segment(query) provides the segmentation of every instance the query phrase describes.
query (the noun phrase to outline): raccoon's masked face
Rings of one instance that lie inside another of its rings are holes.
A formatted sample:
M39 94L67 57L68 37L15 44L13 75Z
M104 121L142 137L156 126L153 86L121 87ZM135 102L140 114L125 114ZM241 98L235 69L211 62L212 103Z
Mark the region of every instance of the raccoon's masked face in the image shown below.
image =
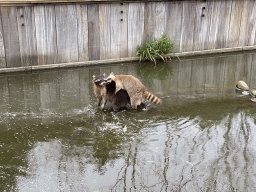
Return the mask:
M107 83L108 84L115 80L115 76L113 72L111 72L111 74L106 78L105 79Z
M105 86L107 83L106 77L105 73L102 75L96 75L98 76L93 75L93 82L96 84L94 85L101 86Z

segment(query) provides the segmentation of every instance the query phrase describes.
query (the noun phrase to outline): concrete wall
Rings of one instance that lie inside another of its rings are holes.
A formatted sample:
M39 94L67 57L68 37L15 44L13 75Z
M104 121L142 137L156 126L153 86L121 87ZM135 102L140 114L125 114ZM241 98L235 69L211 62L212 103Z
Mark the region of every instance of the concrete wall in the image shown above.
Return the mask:
M0 24L0 67L2 68L34 66L52 64L124 58L136 56L136 48L143 43L150 32L154 32L157 39L164 33L176 42L177 49L184 52L251 46L255 46L256 12L256 2L253 0L207 0L205 1L178 1L148 2L142 1L126 2L122 3L118 2L107 2L95 3L89 2L66 4L30 4L5 6L1 5L0 8L1 17Z

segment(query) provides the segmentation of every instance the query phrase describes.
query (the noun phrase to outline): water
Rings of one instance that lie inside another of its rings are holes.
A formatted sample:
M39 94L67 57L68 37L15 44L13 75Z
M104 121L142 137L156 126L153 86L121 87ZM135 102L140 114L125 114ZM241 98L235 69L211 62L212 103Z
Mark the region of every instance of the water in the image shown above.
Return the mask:
M152 63L141 64L137 63L128 63L116 65L106 65L73 69L16 74L0 75L0 83L0 187L1 191L35 192L40 191L54 192L59 191L84 191L88 192L99 191L193 191L256 191L256 185L256 103L251 102L249 96L241 96L240 92L235 91L236 81L243 79L251 88L256 87L256 53L252 52L243 53L190 58L177 60L167 63L160 63L156 66ZM126 109L114 114L110 103L104 111L100 111L96 104L96 99L93 93L92 75L105 73L109 75L112 71L116 74L131 74L139 78L149 90L161 98L164 103L160 106L147 102L147 109L135 111L131 109Z

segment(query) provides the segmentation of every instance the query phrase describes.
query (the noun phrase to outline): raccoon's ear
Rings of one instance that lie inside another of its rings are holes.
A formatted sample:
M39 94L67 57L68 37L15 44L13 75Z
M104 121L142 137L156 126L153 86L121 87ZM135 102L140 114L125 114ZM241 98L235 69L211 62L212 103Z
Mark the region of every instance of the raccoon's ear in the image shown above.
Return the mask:
M104 73L103 72L103 76L106 77L106 74Z
M114 73L112 72L111 71L110 75L114 76Z
M95 79L95 75L93 75L93 82Z

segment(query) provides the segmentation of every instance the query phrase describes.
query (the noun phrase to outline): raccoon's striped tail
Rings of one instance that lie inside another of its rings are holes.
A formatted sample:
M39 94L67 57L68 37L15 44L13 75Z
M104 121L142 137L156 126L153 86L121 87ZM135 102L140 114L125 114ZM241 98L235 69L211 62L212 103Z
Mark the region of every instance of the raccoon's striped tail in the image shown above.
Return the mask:
M145 100L146 99L152 102L157 104L161 104L162 102L162 100L156 96L151 93L147 91L144 92L145 96Z

